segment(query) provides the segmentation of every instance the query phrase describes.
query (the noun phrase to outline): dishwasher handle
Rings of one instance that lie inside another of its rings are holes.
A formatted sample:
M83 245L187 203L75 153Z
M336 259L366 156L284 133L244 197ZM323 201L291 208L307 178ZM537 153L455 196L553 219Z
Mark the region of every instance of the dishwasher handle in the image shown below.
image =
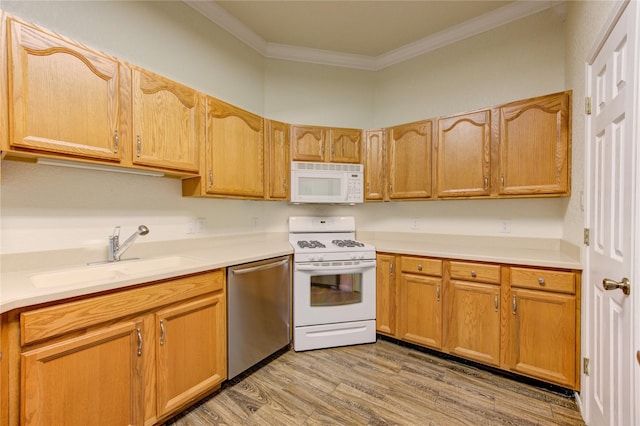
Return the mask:
M260 271L266 270L282 266L288 263L289 259L280 260L280 261L262 265L258 266L241 269L232 270L233 275L240 275Z

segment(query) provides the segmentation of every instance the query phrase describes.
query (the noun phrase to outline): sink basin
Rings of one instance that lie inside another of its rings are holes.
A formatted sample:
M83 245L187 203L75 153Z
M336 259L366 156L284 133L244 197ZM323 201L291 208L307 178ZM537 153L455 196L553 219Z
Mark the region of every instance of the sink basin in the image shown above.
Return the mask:
M172 269L179 269L195 267L202 265L203 261L195 259L181 256L169 256L167 257L144 259L119 263L120 268L118 270L127 275L133 275L160 272Z
M38 288L48 288L72 286L82 284L93 285L106 282L124 280L133 277L147 275L153 275L164 272L201 266L203 262L201 260L180 256L169 256L165 257L115 262L96 265L90 265L38 274L30 277L32 284Z
M109 265L102 265L98 266L89 266L46 273L32 276L31 280L34 286L38 288L48 288L66 286L71 286L83 283L92 283L117 280L125 278L123 273Z

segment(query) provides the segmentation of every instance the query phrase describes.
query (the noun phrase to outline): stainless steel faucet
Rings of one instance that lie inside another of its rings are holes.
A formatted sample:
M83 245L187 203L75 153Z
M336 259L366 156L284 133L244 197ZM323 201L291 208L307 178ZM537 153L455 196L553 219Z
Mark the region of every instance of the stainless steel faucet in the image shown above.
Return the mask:
M135 233L134 233L126 240L121 245L119 242L120 226L116 226L113 234L109 238L109 245L108 262L117 262L127 249L132 245L139 235L143 236L149 234L149 228L144 225L140 225Z

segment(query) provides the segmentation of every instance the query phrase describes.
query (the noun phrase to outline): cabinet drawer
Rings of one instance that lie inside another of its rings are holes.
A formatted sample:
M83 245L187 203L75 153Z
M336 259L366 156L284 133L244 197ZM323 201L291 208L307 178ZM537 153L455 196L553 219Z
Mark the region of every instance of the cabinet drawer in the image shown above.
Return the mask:
M417 257L410 257L404 256L401 260L401 268L402 272L412 273L425 275L438 276L442 276L442 260Z
M85 299L51 306L21 313L20 328L21 344L25 345L39 340L64 334L75 330L79 330L117 319L204 294L224 289L225 276L223 270L218 270L211 272L174 279L156 284L94 297L89 296Z
M462 262L452 261L450 264L450 275L452 279L459 279L469 281L476 281L496 284L500 284L500 265L493 265L468 262Z
M511 267L511 286L525 288L567 293L575 294L575 274L571 272L556 271L530 268L523 268Z

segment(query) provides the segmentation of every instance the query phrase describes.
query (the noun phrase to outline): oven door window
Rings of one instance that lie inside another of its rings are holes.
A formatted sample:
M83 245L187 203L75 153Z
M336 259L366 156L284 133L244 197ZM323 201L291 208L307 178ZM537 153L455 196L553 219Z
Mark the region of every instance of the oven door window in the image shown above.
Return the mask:
M348 274L338 274L311 276L310 281L311 288L310 295L310 306L337 306L362 303L362 273L350 273Z

